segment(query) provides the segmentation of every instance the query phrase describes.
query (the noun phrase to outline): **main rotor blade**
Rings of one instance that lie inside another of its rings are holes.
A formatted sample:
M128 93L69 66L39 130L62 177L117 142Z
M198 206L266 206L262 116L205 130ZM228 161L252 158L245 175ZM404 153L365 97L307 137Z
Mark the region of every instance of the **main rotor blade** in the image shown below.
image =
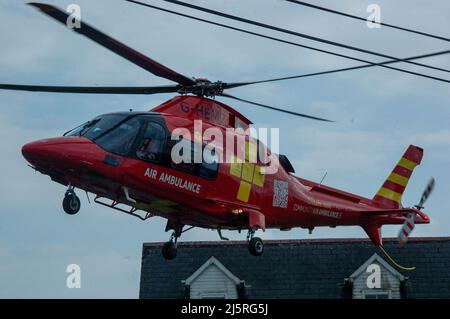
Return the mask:
M328 74L341 72L359 69L367 68L375 66L381 66L389 64L397 63L400 61L394 60L388 60L383 62L378 63L368 64L359 65L351 67L335 69L331 70L317 72L291 76L270 79L257 81L243 82L233 82L224 84L224 89L228 89L240 87L254 84L258 84L279 81L301 78ZM450 53L450 50L446 50L433 53L425 54L417 56L410 57L400 60L405 61L420 59L425 58L442 55ZM447 80L435 78L434 79L450 83L450 80ZM408 73L410 71L404 70ZM430 76L428 77L434 78Z
M195 80L180 74L172 70L150 58L114 39L90 26L82 21L80 21L80 28L73 27L72 30L89 38L95 42L135 64L155 75L175 82L184 85L191 85L195 84ZM51 5L39 3L29 3L29 5L36 7L45 14L60 22L65 25L68 21L69 15L65 12Z
M334 121L317 117L304 114L291 111L274 107L267 105L243 99L224 93L221 96L229 98L236 100L254 105L265 108L285 113L292 115L311 119L316 120L328 122L334 122Z
M90 87L68 86L51 86L29 85L4 84L0 84L0 89L9 90L24 91L41 92L64 93L72 93L95 94L148 94L146 95L161 93L173 93L177 92L181 87L177 85L167 86L141 87Z

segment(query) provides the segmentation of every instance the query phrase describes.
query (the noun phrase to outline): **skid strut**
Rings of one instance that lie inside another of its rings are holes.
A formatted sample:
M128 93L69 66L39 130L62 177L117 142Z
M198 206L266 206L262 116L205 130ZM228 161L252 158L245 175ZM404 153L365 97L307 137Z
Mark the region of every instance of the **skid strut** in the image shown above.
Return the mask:
M118 202L114 200L110 200L110 203L108 203L101 200L105 199L103 200L109 200L107 198L103 197L97 195L94 200L95 203L111 208L123 213L139 218L139 219L144 221L154 216L152 213L147 211L145 215L143 216L137 213L136 212L140 210L136 208L123 203ZM128 210L117 206L120 205L125 205L129 207L129 209Z

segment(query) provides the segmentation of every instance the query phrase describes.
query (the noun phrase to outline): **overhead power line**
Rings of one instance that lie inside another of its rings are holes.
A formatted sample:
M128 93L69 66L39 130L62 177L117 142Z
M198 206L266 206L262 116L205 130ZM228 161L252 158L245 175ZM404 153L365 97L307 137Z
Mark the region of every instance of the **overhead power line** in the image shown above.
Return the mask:
M348 71L365 68L376 66L383 66L384 64L397 63L397 61L393 60L382 62L378 64L367 64L350 67L317 72L291 76L282 77L258 81L248 82L244 84L241 83L237 86L242 86L247 85L264 83L301 78L316 76ZM411 57L402 60L413 60L428 57L436 56L450 53L450 49L445 51L442 51L434 53L423 55ZM441 79L444 82L450 83L450 80ZM232 88L235 86L229 83L228 88Z
M350 18L359 20L367 22L367 19L362 17L357 16L340 11L320 6L302 1L294 0L284 0L292 3L299 5L308 7L327 12L343 16ZM383 26L416 34L445 41L450 42L450 38L445 37L432 34L425 32L407 28L402 27L387 23L383 22L373 22L376 24Z
M298 43L277 38L269 36L259 33L243 29L212 21L186 14L163 8L134 0L124 0L132 3L140 5L160 11L176 15L213 25L233 30L283 43L316 51L319 52L336 56L364 63L364 65L314 73L305 75L293 76L279 79L291 79L309 76L333 73L376 66L394 70L405 73L431 79L443 82L450 83L450 81L442 78L407 70L386 65L390 64L430 57L450 53L450 51L445 51L401 59L395 59L378 63L334 52L305 45ZM263 83L268 81L262 81L257 83Z
M161 0L163 1L174 4L200 11L241 22L272 30L279 32L288 34L331 45L368 54L390 59L397 60L402 60L396 57L373 51L325 39L294 31L274 26L260 22L225 13L202 7L180 1L176 0ZM446 72L450 72L450 70L432 66L416 62L411 61L401 61L410 64L441 71Z

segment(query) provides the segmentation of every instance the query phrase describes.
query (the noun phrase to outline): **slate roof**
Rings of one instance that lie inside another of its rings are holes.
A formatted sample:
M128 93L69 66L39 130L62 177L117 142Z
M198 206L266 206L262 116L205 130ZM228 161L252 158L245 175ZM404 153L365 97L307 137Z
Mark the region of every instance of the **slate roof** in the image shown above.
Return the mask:
M365 239L322 239L320 240L264 240L265 250L262 256L256 257L249 255L246 241L196 242L181 242L178 246L178 255L174 260L166 261L161 255L161 247L163 243L144 243L142 257L140 291L140 298L185 298L185 288L181 281L186 279L200 267L209 257L214 256L230 271L247 284L246 294L248 298L266 298L270 299L283 298L343 298L345 289L343 281L376 252L387 261L382 252ZM416 266L416 271L398 271L408 278L405 290L407 298L450 298L450 237L412 238L405 247L399 247L395 239L384 239L384 248L401 264L407 266Z

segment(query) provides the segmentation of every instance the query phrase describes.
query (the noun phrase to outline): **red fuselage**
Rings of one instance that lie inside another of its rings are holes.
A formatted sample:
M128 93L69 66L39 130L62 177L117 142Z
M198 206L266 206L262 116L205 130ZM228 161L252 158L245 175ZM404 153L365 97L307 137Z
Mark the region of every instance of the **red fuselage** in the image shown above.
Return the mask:
M116 137L106 138L102 135L88 136L76 131L67 136L36 141L25 145L22 150L23 155L35 169L51 177L54 181L75 187L118 202L133 206L182 224L210 228L235 229L247 229L251 227L289 229L294 227L313 228L317 226L361 225L366 229L388 224L402 224L404 220L403 214L382 213L386 209L372 200L302 179L293 175L287 165L280 158L277 172L273 174L264 174L264 163L219 163L214 168L199 165L184 167L172 163L169 157L171 145L169 141L171 133L175 128L183 127L193 131L192 119L189 114L183 117L179 114L161 112L131 113L117 114L119 119L128 119L124 123L138 122L163 128L158 159L140 158L137 153L145 135L140 127L126 149L111 149L123 143ZM205 115L206 106L220 104L201 97L178 97L166 103L166 111L175 105L188 110L191 104L207 103L200 112L194 108L195 115L207 120L205 127L212 126L221 128L226 136L223 116L217 116L223 123L211 123ZM429 223L428 217L420 212L416 218L416 223ZM129 199L122 190L123 186L129 190ZM218 154L224 149L216 148Z

